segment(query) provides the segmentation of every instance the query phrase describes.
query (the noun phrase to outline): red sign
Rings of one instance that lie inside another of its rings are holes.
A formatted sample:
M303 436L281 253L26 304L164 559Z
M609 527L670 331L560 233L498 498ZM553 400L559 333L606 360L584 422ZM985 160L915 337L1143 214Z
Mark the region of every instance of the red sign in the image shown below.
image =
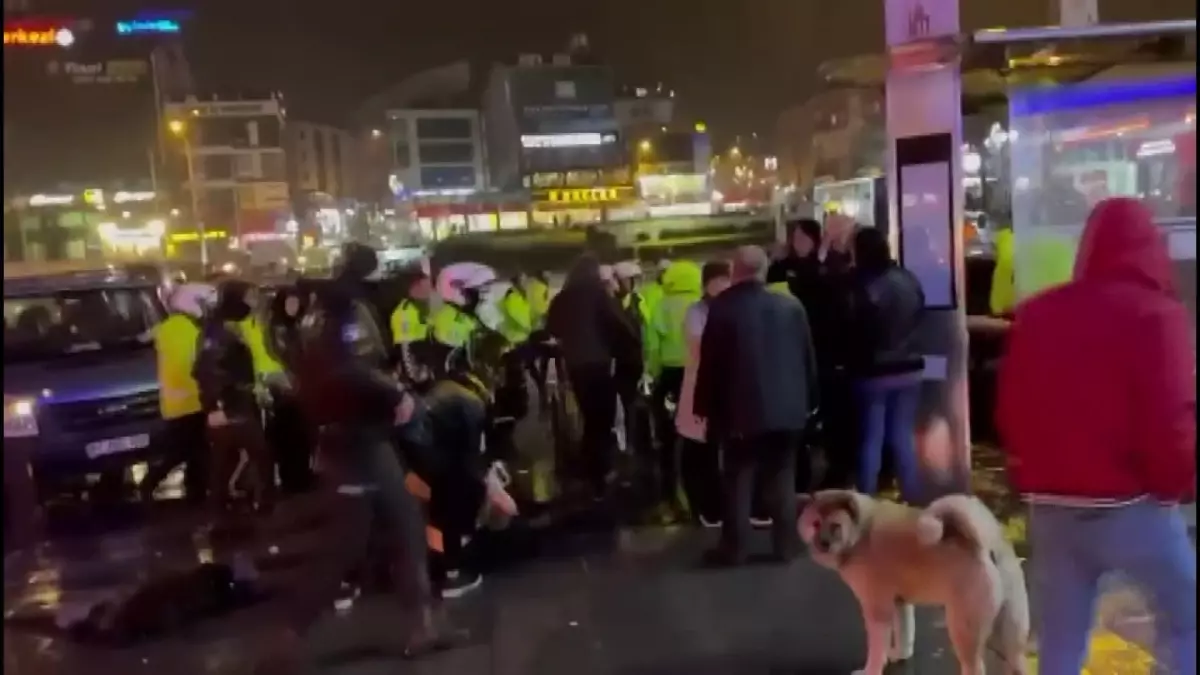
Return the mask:
M5 46L45 46L70 47L75 41L74 33L68 28L59 26L50 26L48 27L5 27L3 35L3 42Z

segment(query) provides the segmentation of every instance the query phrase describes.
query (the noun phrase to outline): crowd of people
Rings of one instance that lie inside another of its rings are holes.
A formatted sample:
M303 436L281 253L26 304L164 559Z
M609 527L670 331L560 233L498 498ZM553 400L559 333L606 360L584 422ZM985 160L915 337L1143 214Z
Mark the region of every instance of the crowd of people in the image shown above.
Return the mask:
M436 289L427 266L402 276L402 296L385 322L366 280L379 265L374 250L348 244L334 280L279 289L265 313L258 288L237 280L182 285L170 296L170 314L156 332L163 409L175 455L153 469L141 488L147 498L174 464L186 463L186 495L209 505L217 522L228 509L232 475L244 453L250 501L264 511L283 493L325 491L340 539L310 563L318 568L288 606L286 629L265 664L294 667L299 637L343 590L345 580L383 548L405 618L406 652L416 656L459 640L436 600L456 597L480 585L463 550L481 524L517 516L517 503L506 489L505 467L518 460L511 429L529 413L527 381L536 387L538 408L546 402L550 361L560 365L581 419L581 478L597 503L613 498L619 449L634 444L654 478L655 518L722 529L709 562L725 566L746 562L750 527L770 527L775 557L787 562L801 553L795 525L798 493L837 486L874 494L893 475L905 502L929 500L915 444L918 401L923 379L925 303L920 281L893 260L885 232L832 215L824 223L793 221L781 251L743 246L722 261L606 264L590 253L576 260L557 294L540 274L518 275L500 300L497 320L481 319L481 302L495 274L476 275ZM1000 380L998 423L1020 492L1032 496L1031 538L1039 551L1031 577L1039 595L1060 599L1038 621L1043 660L1054 673L1078 672L1099 572L1121 568L1153 589L1169 622L1163 634L1175 658L1195 660L1195 602L1177 586L1195 589L1195 558L1173 505L1195 490L1194 360L1187 314L1169 288L1167 249L1138 205L1117 200L1098 207L1084 236L1073 280L1018 307ZM1117 319L1144 332L1093 325ZM651 433L639 431L639 411L644 411ZM825 469L814 475L817 448ZM1147 544L1136 556L1127 541Z

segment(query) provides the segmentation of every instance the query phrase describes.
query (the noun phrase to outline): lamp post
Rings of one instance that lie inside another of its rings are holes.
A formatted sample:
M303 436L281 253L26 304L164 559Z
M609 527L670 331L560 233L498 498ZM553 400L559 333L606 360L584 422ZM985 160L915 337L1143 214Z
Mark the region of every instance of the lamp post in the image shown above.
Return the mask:
M180 120L171 120L168 124L169 131L175 136L181 139L185 158L187 179L193 220L196 227L200 245L201 263L206 269L209 262L207 240L204 224L200 216L199 201L199 195L195 178L193 151L186 124Z

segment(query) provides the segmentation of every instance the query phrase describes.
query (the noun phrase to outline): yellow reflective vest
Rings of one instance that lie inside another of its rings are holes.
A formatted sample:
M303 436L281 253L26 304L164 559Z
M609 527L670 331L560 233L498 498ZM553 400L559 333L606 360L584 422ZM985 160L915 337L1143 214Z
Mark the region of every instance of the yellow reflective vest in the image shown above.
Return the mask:
M173 313L157 326L154 333L154 345L157 363L157 376L160 392L160 414L163 419L170 420L202 412L198 385L193 376L193 367L200 338L200 324L195 318L179 313Z
M513 288L507 292L501 302L500 307L502 318L500 326L500 331L511 345L521 344L528 339L533 329L531 304L519 290Z
M267 347L266 334L260 318L252 313L252 315L235 324L238 333L251 353L252 360L256 378L261 379L267 376L283 372L283 367L271 354Z
M533 278L527 284L527 300L529 305L531 326L535 329L543 327L550 301L550 290L548 285L539 279Z

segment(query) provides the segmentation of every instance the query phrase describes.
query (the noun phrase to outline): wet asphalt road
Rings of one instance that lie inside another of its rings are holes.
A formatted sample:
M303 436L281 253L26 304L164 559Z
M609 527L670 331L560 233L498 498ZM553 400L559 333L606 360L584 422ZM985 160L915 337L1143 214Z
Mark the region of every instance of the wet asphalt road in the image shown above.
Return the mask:
M345 615L330 613L311 633L306 644L316 673L355 675L397 673L440 675L815 675L848 673L862 664L865 646L857 604L836 576L803 558L789 566L758 564L735 570L707 571L697 563L716 535L696 528L618 525L629 518L618 518L608 527L599 522L527 536L516 562L487 576L482 592L448 604L455 619L472 631L470 645L417 663L401 662L395 655L398 643L397 616L385 596L363 598ZM189 568L214 556L198 517L177 504L161 503L147 512L134 507L108 517L103 529L85 517L56 519L56 535L41 544L34 559L5 561L5 675L82 675L94 673L197 675L245 673L277 621L282 596L304 581L298 573L306 551L338 535L324 529L320 503L299 498L285 504L261 525L259 535L233 546L257 563L267 600L222 617L200 621L164 637L127 648L88 646L53 626L56 613L117 593L168 571ZM1115 583L1101 608L1100 629L1092 643L1092 674L1136 675L1151 672L1146 654L1130 642L1147 641L1144 601L1132 590ZM1023 553L1023 516L1008 495L998 455L982 447L976 451L975 490L992 504ZM918 652L911 662L892 671L928 675L957 673L938 610L918 612ZM757 543L758 553L768 552L765 532Z

